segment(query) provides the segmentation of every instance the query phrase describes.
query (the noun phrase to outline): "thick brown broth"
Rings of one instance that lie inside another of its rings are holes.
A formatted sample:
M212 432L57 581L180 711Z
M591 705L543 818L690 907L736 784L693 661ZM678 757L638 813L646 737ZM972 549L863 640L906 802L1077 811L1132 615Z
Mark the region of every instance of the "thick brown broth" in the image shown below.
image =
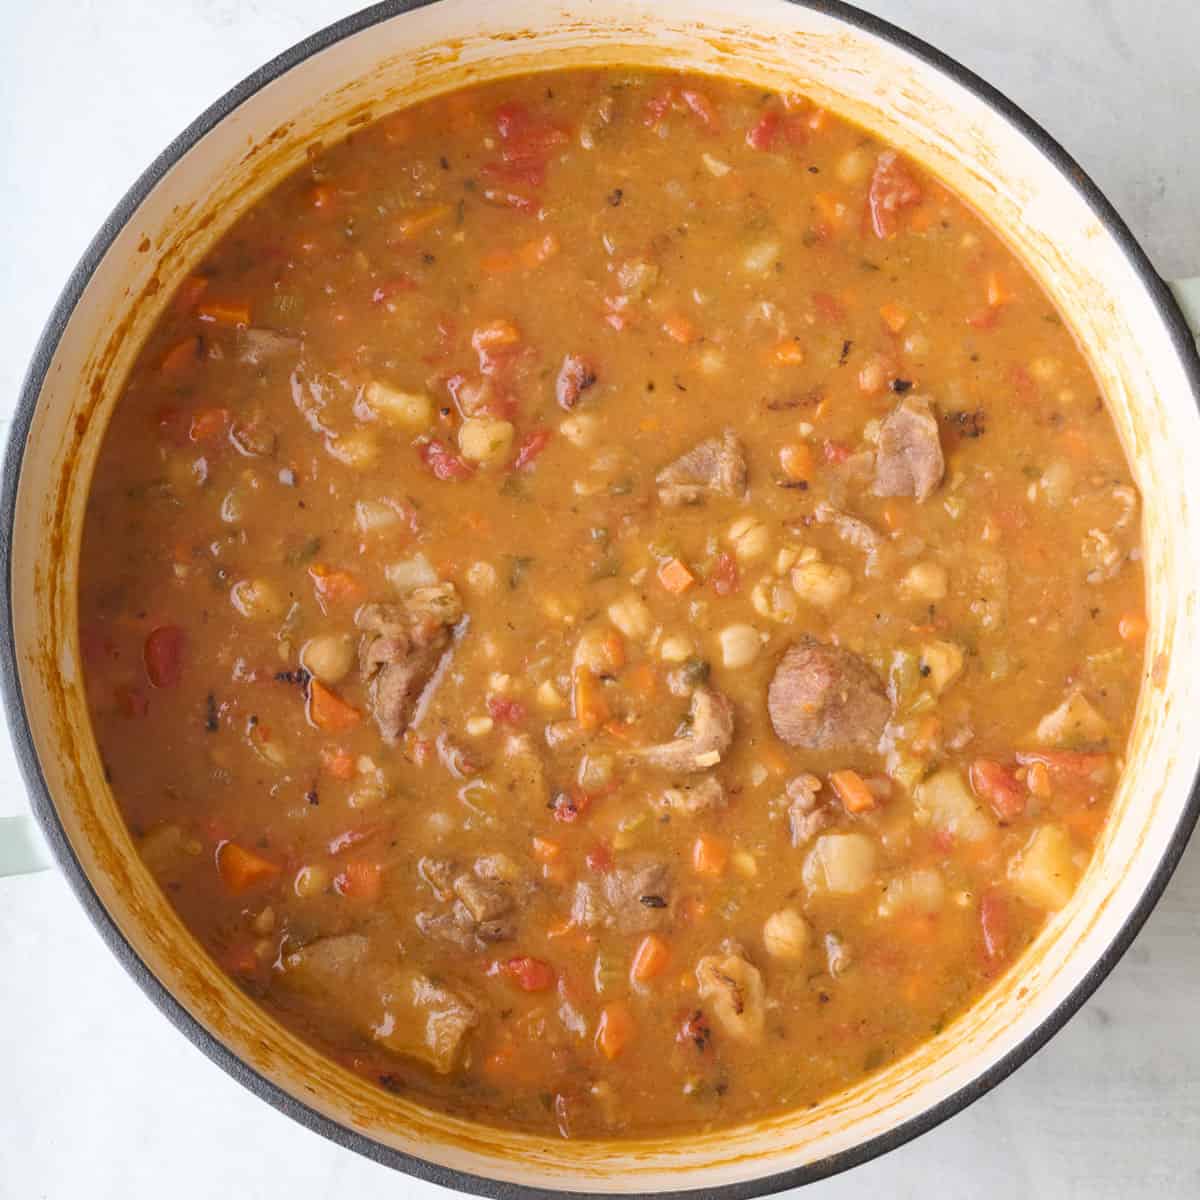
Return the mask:
M113 787L150 867L189 927L248 992L323 1050L388 1088L478 1120L575 1136L628 1136L709 1129L816 1102L908 1052L952 1020L1010 965L1071 893L1106 818L1140 684L1144 626L1138 495L1097 385L1058 313L1005 246L955 196L862 131L809 104L726 81L616 70L530 76L452 94L383 119L324 150L248 212L185 283L138 358L96 467L83 550L79 619L94 726Z

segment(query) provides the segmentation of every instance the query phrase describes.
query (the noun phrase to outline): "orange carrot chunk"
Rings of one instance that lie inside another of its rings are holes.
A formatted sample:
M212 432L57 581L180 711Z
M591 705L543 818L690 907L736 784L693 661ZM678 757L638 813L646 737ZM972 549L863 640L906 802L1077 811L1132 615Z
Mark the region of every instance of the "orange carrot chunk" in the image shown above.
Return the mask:
M617 1058L632 1040L636 1032L636 1021L625 1003L614 1002L607 1005L602 1009L596 1034L595 1043L598 1050L605 1058L611 1061Z
M693 845L692 867L697 874L711 876L720 876L725 870L729 856L729 848L723 840L711 834L702 833L696 839Z
M854 814L869 811L875 808L877 804L876 797L867 784L857 772L849 769L844 769L831 773L830 782L847 812Z
M334 733L345 732L357 726L361 720L361 712L343 700L331 689L327 687L318 680L312 679L309 684L308 716L312 724L323 731Z
M217 869L223 883L233 894L240 894L257 885L271 881L279 874L281 867L232 841L226 841L218 846L216 858Z
M671 558L660 565L657 573L660 582L667 591L673 594L680 594L686 591L695 581L695 577L685 564L677 558Z
M664 939L655 933L649 933L640 942L635 953L631 968L631 976L635 981L646 982L660 975L666 968L670 959L670 950Z

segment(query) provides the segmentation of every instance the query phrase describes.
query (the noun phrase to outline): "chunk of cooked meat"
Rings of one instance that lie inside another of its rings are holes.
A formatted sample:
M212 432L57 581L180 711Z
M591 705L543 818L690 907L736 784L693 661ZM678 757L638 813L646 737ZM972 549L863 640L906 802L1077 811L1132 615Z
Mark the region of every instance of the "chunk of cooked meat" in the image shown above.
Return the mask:
M577 355L569 354L564 360L556 380L556 400L560 407L568 411L574 408L583 392L595 384L597 376L594 370L586 360Z
M727 430L722 436L707 439L662 469L656 477L659 499L664 505L673 506L702 503L710 493L738 498L746 491L747 467L743 448L735 433Z
M667 771L690 773L705 771L717 764L731 743L733 734L733 711L731 703L724 695L708 687L700 687L693 692L689 711L690 731L688 735L663 743L628 752L626 759L632 765L646 765Z
M478 948L475 932L475 923L469 912L461 902L457 902L450 910L437 913L422 911L415 914L414 921L421 934L429 938L448 942L467 952Z
M300 339L267 328L249 327L239 331L237 339L237 357L241 362L253 365L259 365L273 358L281 357L285 354L296 352L300 346Z
M369 1029L371 1036L386 1049L424 1063L440 1074L450 1074L460 1061L467 1034L479 1023L479 1011L475 1003L462 994L436 982L421 972L403 968L382 987L380 997L381 1010Z
M696 968L698 993L725 1034L739 1042L756 1042L762 1039L765 1025L765 990L760 972L739 951L701 957Z
M615 867L604 876L600 885L585 880L577 884L573 898L571 914L573 924L582 929L609 927L623 933L640 933L660 928L669 922L671 915L671 880L669 868L660 861L645 856Z
M475 922L484 922L492 920L505 914L512 909L514 902L511 888L501 883L488 883L465 874L454 880L454 892L469 911Z
M455 874L455 865L451 860L435 858L431 856L423 856L418 863L418 874L440 901L446 901L450 898Z
M725 790L720 780L710 774L699 781L664 790L655 802L657 806L665 811L692 815L724 807L726 802Z
M291 988L319 995L326 995L340 991L365 962L368 956L369 940L364 934L350 933L320 938L284 956L281 963L284 979Z
M944 459L940 441L938 423L927 397L910 395L903 398L883 422L880 429L876 458L874 493L880 496L913 496L920 503L927 499L939 485L944 475Z
M451 628L462 616L461 602L452 582L411 590L400 604L365 604L356 615L356 625L366 633L360 648L360 672L369 683L369 694L372 711L384 742L392 745L413 719L420 697L435 675L438 666L451 641Z
M870 577L879 573L880 558L887 545L886 538L865 521L822 501L815 508L812 514L817 523L832 528L841 541L866 555L865 571Z
M858 655L807 636L789 648L777 667L768 689L768 710L773 730L787 744L811 750L876 750L892 711L885 689L875 673Z
M822 786L820 778L807 772L788 781L785 787L785 794L788 801L788 811L789 830L793 847L801 848L832 823L833 817L828 807L819 802L818 795Z

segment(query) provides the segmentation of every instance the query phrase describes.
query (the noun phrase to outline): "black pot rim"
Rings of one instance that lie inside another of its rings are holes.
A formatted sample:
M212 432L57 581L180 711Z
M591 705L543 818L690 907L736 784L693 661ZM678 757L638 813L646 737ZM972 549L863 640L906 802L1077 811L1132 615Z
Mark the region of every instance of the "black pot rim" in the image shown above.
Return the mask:
M203 136L258 90L329 46L393 17L425 7L436 0L385 0L318 31L267 63L223 95L170 143L125 194L95 236L69 278L43 330L22 386L6 446L0 505L0 682L12 740L34 813L64 875L107 946L163 1014L209 1058L258 1097L329 1140L381 1164L444 1187L505 1200L598 1200L610 1194L546 1189L465 1173L398 1151L322 1115L256 1072L203 1027L149 970L103 906L68 841L37 758L20 682L12 609L12 550L18 489L26 443L47 370L82 293L113 240L166 173ZM896 1149L968 1107L1030 1058L1069 1020L1113 969L1149 916L1178 865L1200 813L1200 762L1198 774L1171 840L1144 892L1107 948L1057 1008L1014 1048L956 1092L912 1118L841 1153L793 1169L737 1183L654 1194L671 1200L703 1197L742 1200L816 1182ZM1199 404L1200 400L1200 358L1182 312L1136 239L1097 185L1056 140L1012 101L960 63L898 27L839 0L787 0L875 36L903 50L968 90L1031 141L1067 180L1119 246L1155 304Z

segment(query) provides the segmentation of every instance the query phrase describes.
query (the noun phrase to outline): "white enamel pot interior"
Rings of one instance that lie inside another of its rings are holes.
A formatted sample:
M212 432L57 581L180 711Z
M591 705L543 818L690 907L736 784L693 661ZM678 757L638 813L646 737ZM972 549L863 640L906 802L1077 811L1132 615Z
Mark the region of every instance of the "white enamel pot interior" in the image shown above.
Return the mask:
M38 817L63 869L112 948L180 1029L258 1094L318 1131L379 1160L465 1191L531 1195L543 1190L640 1194L700 1189L731 1196L759 1194L821 1177L896 1145L976 1098L1042 1044L1111 968L1157 899L1194 823L1200 701L1200 619L1196 612L1200 533L1198 363L1180 314L1117 216L1061 150L997 94L937 53L871 18L836 4L754 0L524 0L519 5L445 0L435 4L383 4L310 39L235 89L174 143L126 197L69 282L32 366L11 441L5 481L6 681L9 716ZM77 554L90 476L105 426L137 347L183 274L246 207L302 159L308 142L334 139L371 114L480 79L537 69L635 63L730 75L771 88L798 91L877 132L948 182L999 230L1042 282L1076 333L1100 379L1143 494L1150 623L1146 683L1113 818L1078 892L1012 972L971 1011L909 1057L814 1109L709 1136L607 1145L495 1132L434 1114L382 1093L308 1050L275 1024L214 967L180 923L139 861L103 778L80 682L76 620Z

